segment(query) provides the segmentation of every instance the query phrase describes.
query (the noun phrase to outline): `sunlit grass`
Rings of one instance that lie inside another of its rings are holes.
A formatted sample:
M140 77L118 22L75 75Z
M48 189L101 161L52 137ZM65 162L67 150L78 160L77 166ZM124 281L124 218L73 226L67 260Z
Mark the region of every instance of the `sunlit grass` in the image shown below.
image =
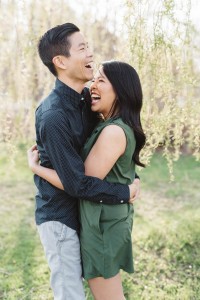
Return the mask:
M176 163L174 172L176 178L175 182L169 183L169 175L166 164L161 155L155 155L150 166L139 172L142 183L141 199L135 204L135 214L133 234L133 247L136 273L129 275L122 272L124 291L127 300L169 300L194 300L199 299L200 289L200 257L199 253L200 245L200 224L199 220L200 212L198 183L200 176L199 164L191 157L181 157L180 161ZM1 204L0 216L1 220L0 239L0 299L5 300L25 299L30 300L52 300L52 293L49 287L49 272L35 226L34 215L34 197L35 189L32 179L32 173L27 169L26 160L26 146L20 150L15 158L15 166L10 166L9 160L5 160L3 150L0 159ZM88 300L92 299L86 283L86 292Z

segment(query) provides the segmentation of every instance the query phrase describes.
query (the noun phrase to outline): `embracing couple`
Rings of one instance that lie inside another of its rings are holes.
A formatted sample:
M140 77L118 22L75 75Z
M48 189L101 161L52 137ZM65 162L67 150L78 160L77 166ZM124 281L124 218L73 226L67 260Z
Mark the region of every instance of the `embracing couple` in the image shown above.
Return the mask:
M139 158L139 154L145 143L145 137L140 120L140 114L142 106L142 91L139 77L134 68L128 64L118 61L103 62L96 74L93 74L93 55L83 35L77 26L71 23L67 23L55 27L47 31L41 38L38 45L38 51L42 61L56 78L55 87L47 97L41 102L36 111L36 144L28 150L29 166L35 174L34 180L38 190L36 197L36 209L35 214L37 227L51 273L51 286L56 300L85 300L82 277L88 282L95 300L125 300L120 275L120 269L130 273L134 271L133 264L131 235L133 218L133 203L139 192L139 179L135 172L135 165L144 166ZM88 81L92 81L89 89L84 86Z

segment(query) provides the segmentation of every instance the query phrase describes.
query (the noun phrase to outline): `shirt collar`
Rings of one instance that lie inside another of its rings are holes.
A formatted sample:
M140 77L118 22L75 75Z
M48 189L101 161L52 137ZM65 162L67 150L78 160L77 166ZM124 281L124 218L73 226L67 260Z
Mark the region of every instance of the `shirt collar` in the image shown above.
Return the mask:
M80 94L68 86L57 78L55 84L55 89L59 95L63 98L69 103L71 103L74 107L78 107L81 103L81 102L85 100L84 96L85 94L85 88L81 94Z

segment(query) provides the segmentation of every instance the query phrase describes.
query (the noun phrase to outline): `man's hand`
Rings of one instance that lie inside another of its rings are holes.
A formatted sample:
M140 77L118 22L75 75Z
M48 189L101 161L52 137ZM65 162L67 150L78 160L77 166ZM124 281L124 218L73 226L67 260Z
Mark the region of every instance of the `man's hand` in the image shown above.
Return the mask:
M130 186L129 184L130 194L130 198L129 203L132 204L134 203L137 198L139 198L140 192L140 179L136 178Z

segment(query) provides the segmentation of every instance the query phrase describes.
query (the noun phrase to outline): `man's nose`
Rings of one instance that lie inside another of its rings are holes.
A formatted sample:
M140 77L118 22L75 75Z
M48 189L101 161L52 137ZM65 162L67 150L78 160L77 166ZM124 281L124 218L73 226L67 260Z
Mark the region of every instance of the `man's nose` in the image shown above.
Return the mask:
M87 56L92 57L93 57L93 52L89 47L87 50Z

